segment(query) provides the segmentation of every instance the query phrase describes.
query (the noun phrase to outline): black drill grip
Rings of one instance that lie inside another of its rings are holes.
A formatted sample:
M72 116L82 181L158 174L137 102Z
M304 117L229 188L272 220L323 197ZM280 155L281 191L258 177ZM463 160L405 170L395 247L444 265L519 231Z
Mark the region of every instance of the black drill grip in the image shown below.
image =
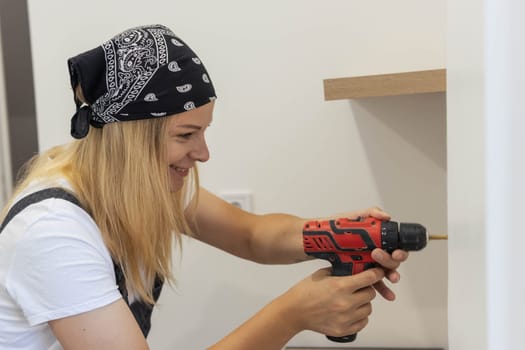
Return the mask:
M339 263L335 260L332 265L332 276L347 276L352 275L353 267L353 263Z
M356 339L357 333L356 333L349 335L340 337L326 336L326 338L332 341L342 343L352 342Z

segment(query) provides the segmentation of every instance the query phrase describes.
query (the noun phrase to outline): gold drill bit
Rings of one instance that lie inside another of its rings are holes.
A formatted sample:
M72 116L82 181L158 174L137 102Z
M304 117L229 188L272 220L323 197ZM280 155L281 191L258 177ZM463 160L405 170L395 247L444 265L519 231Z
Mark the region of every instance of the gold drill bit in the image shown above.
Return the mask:
M448 235L429 235L429 240L448 240Z

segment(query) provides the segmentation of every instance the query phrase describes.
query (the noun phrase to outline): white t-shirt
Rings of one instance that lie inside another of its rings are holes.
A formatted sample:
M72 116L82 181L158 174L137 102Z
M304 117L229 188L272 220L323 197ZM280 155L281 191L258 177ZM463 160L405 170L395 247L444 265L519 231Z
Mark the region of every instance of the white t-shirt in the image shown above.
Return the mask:
M12 219L0 234L0 350L23 350L62 349L49 327L48 321L87 312L107 305L121 298L115 279L113 262L95 223L87 213L76 205L63 199L50 198L29 206ZM41 188L32 187L23 192L20 198Z

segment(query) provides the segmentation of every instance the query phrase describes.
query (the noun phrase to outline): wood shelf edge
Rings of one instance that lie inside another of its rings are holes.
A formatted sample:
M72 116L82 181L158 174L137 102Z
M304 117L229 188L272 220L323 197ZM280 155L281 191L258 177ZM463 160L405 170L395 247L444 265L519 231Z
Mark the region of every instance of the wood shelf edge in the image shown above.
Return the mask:
M427 93L446 91L446 69L437 69L433 70L416 71L387 74L327 79L323 80L325 100L355 99L368 97L387 96Z

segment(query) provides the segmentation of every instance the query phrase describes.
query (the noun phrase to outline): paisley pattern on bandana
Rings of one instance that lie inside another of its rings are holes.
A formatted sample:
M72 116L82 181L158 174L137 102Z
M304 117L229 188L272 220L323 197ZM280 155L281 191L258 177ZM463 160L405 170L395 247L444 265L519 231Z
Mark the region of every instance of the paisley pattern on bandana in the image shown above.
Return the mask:
M153 118L180 113L208 103L216 98L214 88L207 72L200 59L183 40L178 37L167 27L159 25L131 28L121 33L94 49L74 57L68 60L72 89L80 85L91 111L89 122L92 126L100 127L108 123L130 120ZM79 123L77 115L81 104L77 101L77 111L75 123Z

